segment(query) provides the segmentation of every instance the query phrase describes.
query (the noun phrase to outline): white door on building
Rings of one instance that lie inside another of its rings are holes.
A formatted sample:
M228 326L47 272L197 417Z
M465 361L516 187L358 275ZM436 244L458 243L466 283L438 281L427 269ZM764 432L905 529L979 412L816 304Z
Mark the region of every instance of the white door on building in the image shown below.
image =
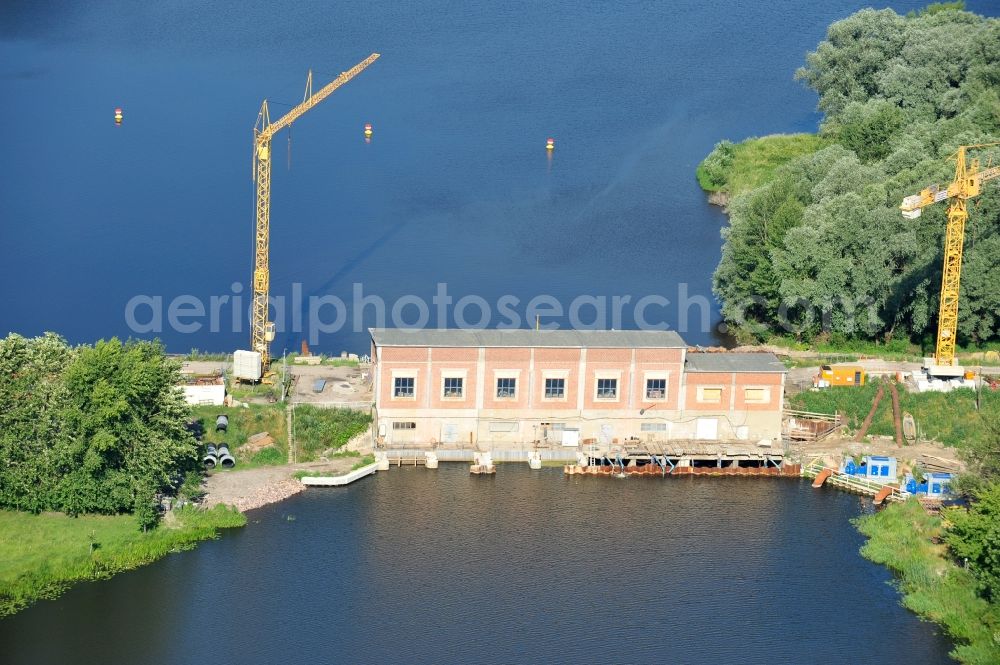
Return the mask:
M448 423L443 423L441 431L441 441L444 443L454 443L458 441L458 428L456 424Z
M718 419L714 418L698 418L696 422L696 439L707 440L717 440L718 436Z
M570 429L568 428L563 430L562 435L562 446L569 447L574 447L579 446L580 437L580 433L579 429Z

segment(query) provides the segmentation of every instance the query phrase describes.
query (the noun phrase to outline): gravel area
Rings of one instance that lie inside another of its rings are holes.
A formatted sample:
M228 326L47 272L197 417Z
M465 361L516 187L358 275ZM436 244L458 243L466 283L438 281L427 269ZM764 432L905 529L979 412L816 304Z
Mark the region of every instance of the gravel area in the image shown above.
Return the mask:
M281 501L305 490L305 486L291 475L298 471L309 470L320 472L347 473L359 458L341 458L333 461L263 467L249 469L214 472L206 478L203 506L210 507L219 504L232 505L242 512Z

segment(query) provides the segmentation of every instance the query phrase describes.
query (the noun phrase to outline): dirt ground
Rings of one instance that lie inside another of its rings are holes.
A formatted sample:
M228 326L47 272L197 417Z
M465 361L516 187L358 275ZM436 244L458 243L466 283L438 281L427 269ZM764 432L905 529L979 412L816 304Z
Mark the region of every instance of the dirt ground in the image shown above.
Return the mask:
M893 437L869 437L868 441L861 443L848 439L837 437L833 437L817 442L792 444L789 448L789 454L799 458L804 465L818 458L822 458L827 464L837 466L845 455L855 456L860 455L883 455L895 457L901 462L900 472L911 470L913 462L924 455L949 461L955 464L957 468L964 468L964 464L958 458L956 449L931 442L923 442L913 445L896 446Z
M373 400L371 374L371 367L367 365L356 366L302 365L289 364L288 368L293 380L290 397L291 402L300 404L355 405L366 403L370 404ZM229 366L227 361L184 361L182 365L182 372L198 374L210 374L222 371ZM316 379L325 379L326 383L321 393L313 392Z
M213 473L207 477L204 487L206 493L202 502L204 506L209 507L219 504L233 505L242 512L282 500L304 490L305 486L292 476L296 471L306 470L318 472L347 473L359 458L348 457L336 459L326 462L315 462L262 467Z

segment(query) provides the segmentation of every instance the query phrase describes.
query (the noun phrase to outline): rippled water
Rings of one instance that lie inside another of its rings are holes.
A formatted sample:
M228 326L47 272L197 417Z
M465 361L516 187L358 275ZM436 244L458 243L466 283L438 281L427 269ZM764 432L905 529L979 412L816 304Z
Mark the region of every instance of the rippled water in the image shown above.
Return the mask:
M317 2L180 3L121 0L70 3L6 0L0 4L0 89L7 121L0 125L0 198L3 202L0 333L57 330L75 342L136 333L125 324L125 305L136 294L163 298L163 310L178 296L232 296L234 281L247 293L252 257L253 191L250 176L251 131L262 97L270 98L275 115L301 100L305 73L312 66L318 85L376 50L383 58L294 125L291 170L287 170L285 137L276 138L272 220L272 294L293 298L293 282L301 283L303 297L333 295L350 301L354 282L391 304L409 293L428 300L445 281L453 298L477 294L491 303L509 293L524 304L535 295L550 294L567 306L576 296L661 295L672 303L643 313L650 323L666 322L695 343L711 343L718 316L709 282L720 253L721 210L708 205L694 178L695 166L719 139L816 129L815 95L792 77L833 21L869 4L866 0L782 2L602 2L582 0L547 2ZM246 327L235 333L226 315L215 333L204 318L200 330L184 334L167 326L159 334L173 351L237 349L247 344ZM357 326L319 337L318 349L368 351L363 329L377 322L368 308ZM708 327L697 304L680 314L681 286L710 303ZM302 333L279 333L275 350L298 348ZM607 314L603 327L633 327L635 311L627 307L619 326ZM991 0L969 0L973 11L997 13ZM900 13L925 4L926 0L891 2ZM551 164L543 148L548 135L558 140ZM363 143L363 123L376 125L373 143ZM111 114L123 106L125 123L115 128ZM293 324L290 302L281 321Z
M564 477L559 468L533 472L524 465L502 465L494 478L470 476L464 464L445 464L438 470L396 468L343 489L311 489L293 499L252 513L248 527L109 581L87 584L0 622L0 661L7 663L86 663L469 662L894 663L905 664L946 662L950 642L900 606L888 572L857 555L862 539L846 520L860 513L865 500L791 479L601 478Z

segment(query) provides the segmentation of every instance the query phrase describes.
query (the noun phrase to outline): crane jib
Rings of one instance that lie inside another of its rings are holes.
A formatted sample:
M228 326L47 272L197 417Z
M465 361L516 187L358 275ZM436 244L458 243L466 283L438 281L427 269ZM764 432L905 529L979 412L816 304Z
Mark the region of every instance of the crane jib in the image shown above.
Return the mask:
M254 179L257 189L253 286L253 301L251 317L251 355L258 354L260 363L255 376L242 376L255 381L262 380L262 374L267 372L270 362L270 346L275 334L275 324L269 321L269 245L271 166L270 144L274 134L289 125L375 61L380 55L373 52L370 56L336 78L313 95L312 90L312 71L308 75L306 91L302 103L293 108L275 123L270 122L268 105L266 99L262 104L254 130Z

